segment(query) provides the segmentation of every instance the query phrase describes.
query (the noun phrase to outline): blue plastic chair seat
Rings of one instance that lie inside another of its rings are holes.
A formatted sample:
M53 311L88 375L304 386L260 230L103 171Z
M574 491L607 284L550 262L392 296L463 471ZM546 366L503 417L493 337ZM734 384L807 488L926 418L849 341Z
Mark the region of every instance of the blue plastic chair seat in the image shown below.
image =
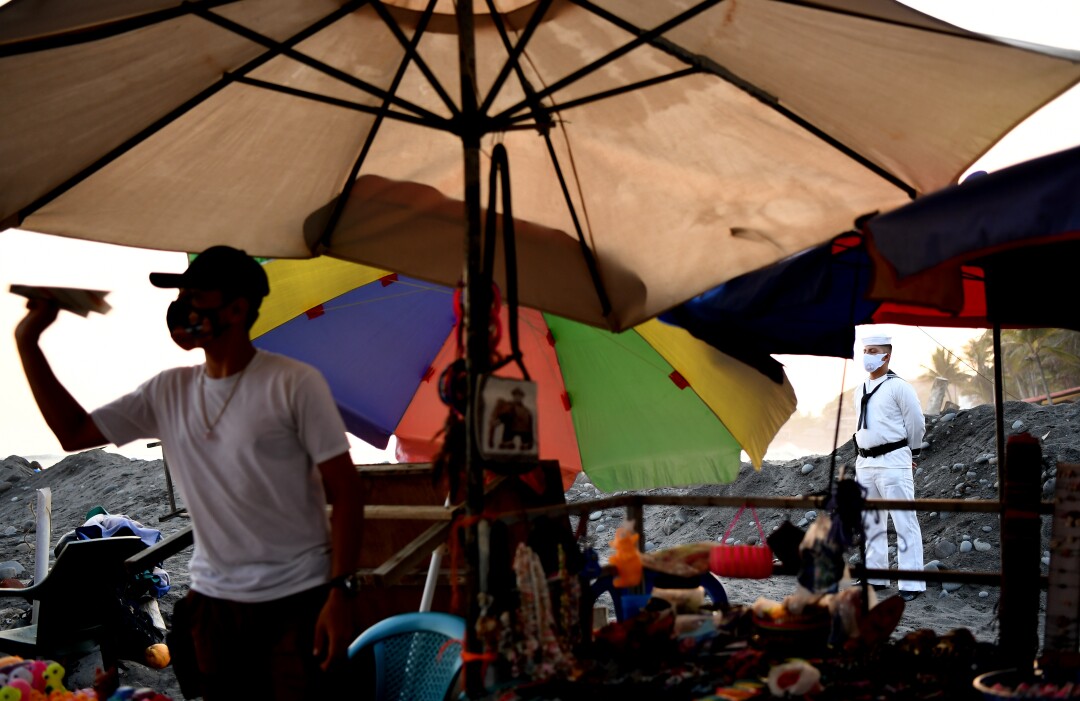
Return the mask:
M460 617L438 612L417 612L393 616L376 623L366 630L350 645L348 653L350 660L358 660L369 652L373 658L375 674L375 698L381 701L443 701L456 682L462 663L461 658L462 642L465 632L465 621Z

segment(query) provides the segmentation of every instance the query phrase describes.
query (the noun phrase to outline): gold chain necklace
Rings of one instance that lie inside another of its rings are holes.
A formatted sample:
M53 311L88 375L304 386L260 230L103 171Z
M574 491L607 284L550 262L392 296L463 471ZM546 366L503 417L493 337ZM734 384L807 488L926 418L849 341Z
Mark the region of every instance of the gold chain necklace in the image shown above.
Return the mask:
M206 429L205 438L210 440L215 429L236 392L243 377L251 362L249 362L238 375L223 404L213 422L210 421L207 412L207 403L205 397L205 388L206 368L200 376L200 405L202 416Z

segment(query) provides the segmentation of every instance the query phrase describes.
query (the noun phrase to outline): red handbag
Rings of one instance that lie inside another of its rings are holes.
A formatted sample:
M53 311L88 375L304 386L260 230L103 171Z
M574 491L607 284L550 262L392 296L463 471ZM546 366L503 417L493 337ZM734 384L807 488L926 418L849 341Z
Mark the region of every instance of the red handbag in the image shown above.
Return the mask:
M713 547L710 556L710 571L717 575L734 578L763 579L771 577L773 570L773 553L767 542L755 509L751 506L752 513L760 534L760 545L728 545L724 542ZM745 508L745 504L739 510L726 531L722 540L726 541Z

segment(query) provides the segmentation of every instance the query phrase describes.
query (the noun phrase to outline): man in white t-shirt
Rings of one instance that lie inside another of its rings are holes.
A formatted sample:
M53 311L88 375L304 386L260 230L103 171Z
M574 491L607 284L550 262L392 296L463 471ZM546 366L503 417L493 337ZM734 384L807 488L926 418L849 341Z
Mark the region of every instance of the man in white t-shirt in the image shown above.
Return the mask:
M185 350L203 349L205 364L162 371L132 392L88 414L56 378L39 346L40 335L57 319L56 304L33 299L16 331L17 344L31 389L45 419L67 452L113 443L120 446L138 438L159 438L192 522L196 548L190 564L191 592L174 610L174 628L181 619L190 621L194 652L194 681L204 699L319 699L337 696L342 661L354 636L354 599L363 510L359 479L349 455L344 425L324 378L312 366L253 347L249 333L269 284L260 264L240 250L218 245L198 255L183 274L151 273L152 285L179 290L166 318L173 340Z
M910 385L888 369L892 354L891 338L886 336L863 337L863 365L870 376L855 389L855 405L857 413L857 431L854 436L857 451L856 472L858 482L865 488L869 499L914 500L914 456L918 454L925 431L925 421L918 398ZM892 518L897 537L898 565L901 570L924 570L921 529L915 511L898 509L868 512L864 519L866 546L866 568L889 569L887 518ZM926 589L926 581L898 580L899 596L910 602ZM868 582L878 590L888 587L889 581L872 579Z

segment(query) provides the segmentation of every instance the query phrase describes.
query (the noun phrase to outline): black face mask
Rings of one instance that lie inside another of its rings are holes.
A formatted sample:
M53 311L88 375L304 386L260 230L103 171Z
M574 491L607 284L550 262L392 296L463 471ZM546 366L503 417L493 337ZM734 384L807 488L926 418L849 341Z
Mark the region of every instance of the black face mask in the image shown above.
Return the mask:
M177 329L184 331L194 340L217 337L225 330L218 313L225 305L207 308L195 308L187 298L182 298L172 302L168 308L166 316L167 325L170 332ZM209 321L211 331L207 334L202 329L204 321ZM194 314L195 321L191 322Z

